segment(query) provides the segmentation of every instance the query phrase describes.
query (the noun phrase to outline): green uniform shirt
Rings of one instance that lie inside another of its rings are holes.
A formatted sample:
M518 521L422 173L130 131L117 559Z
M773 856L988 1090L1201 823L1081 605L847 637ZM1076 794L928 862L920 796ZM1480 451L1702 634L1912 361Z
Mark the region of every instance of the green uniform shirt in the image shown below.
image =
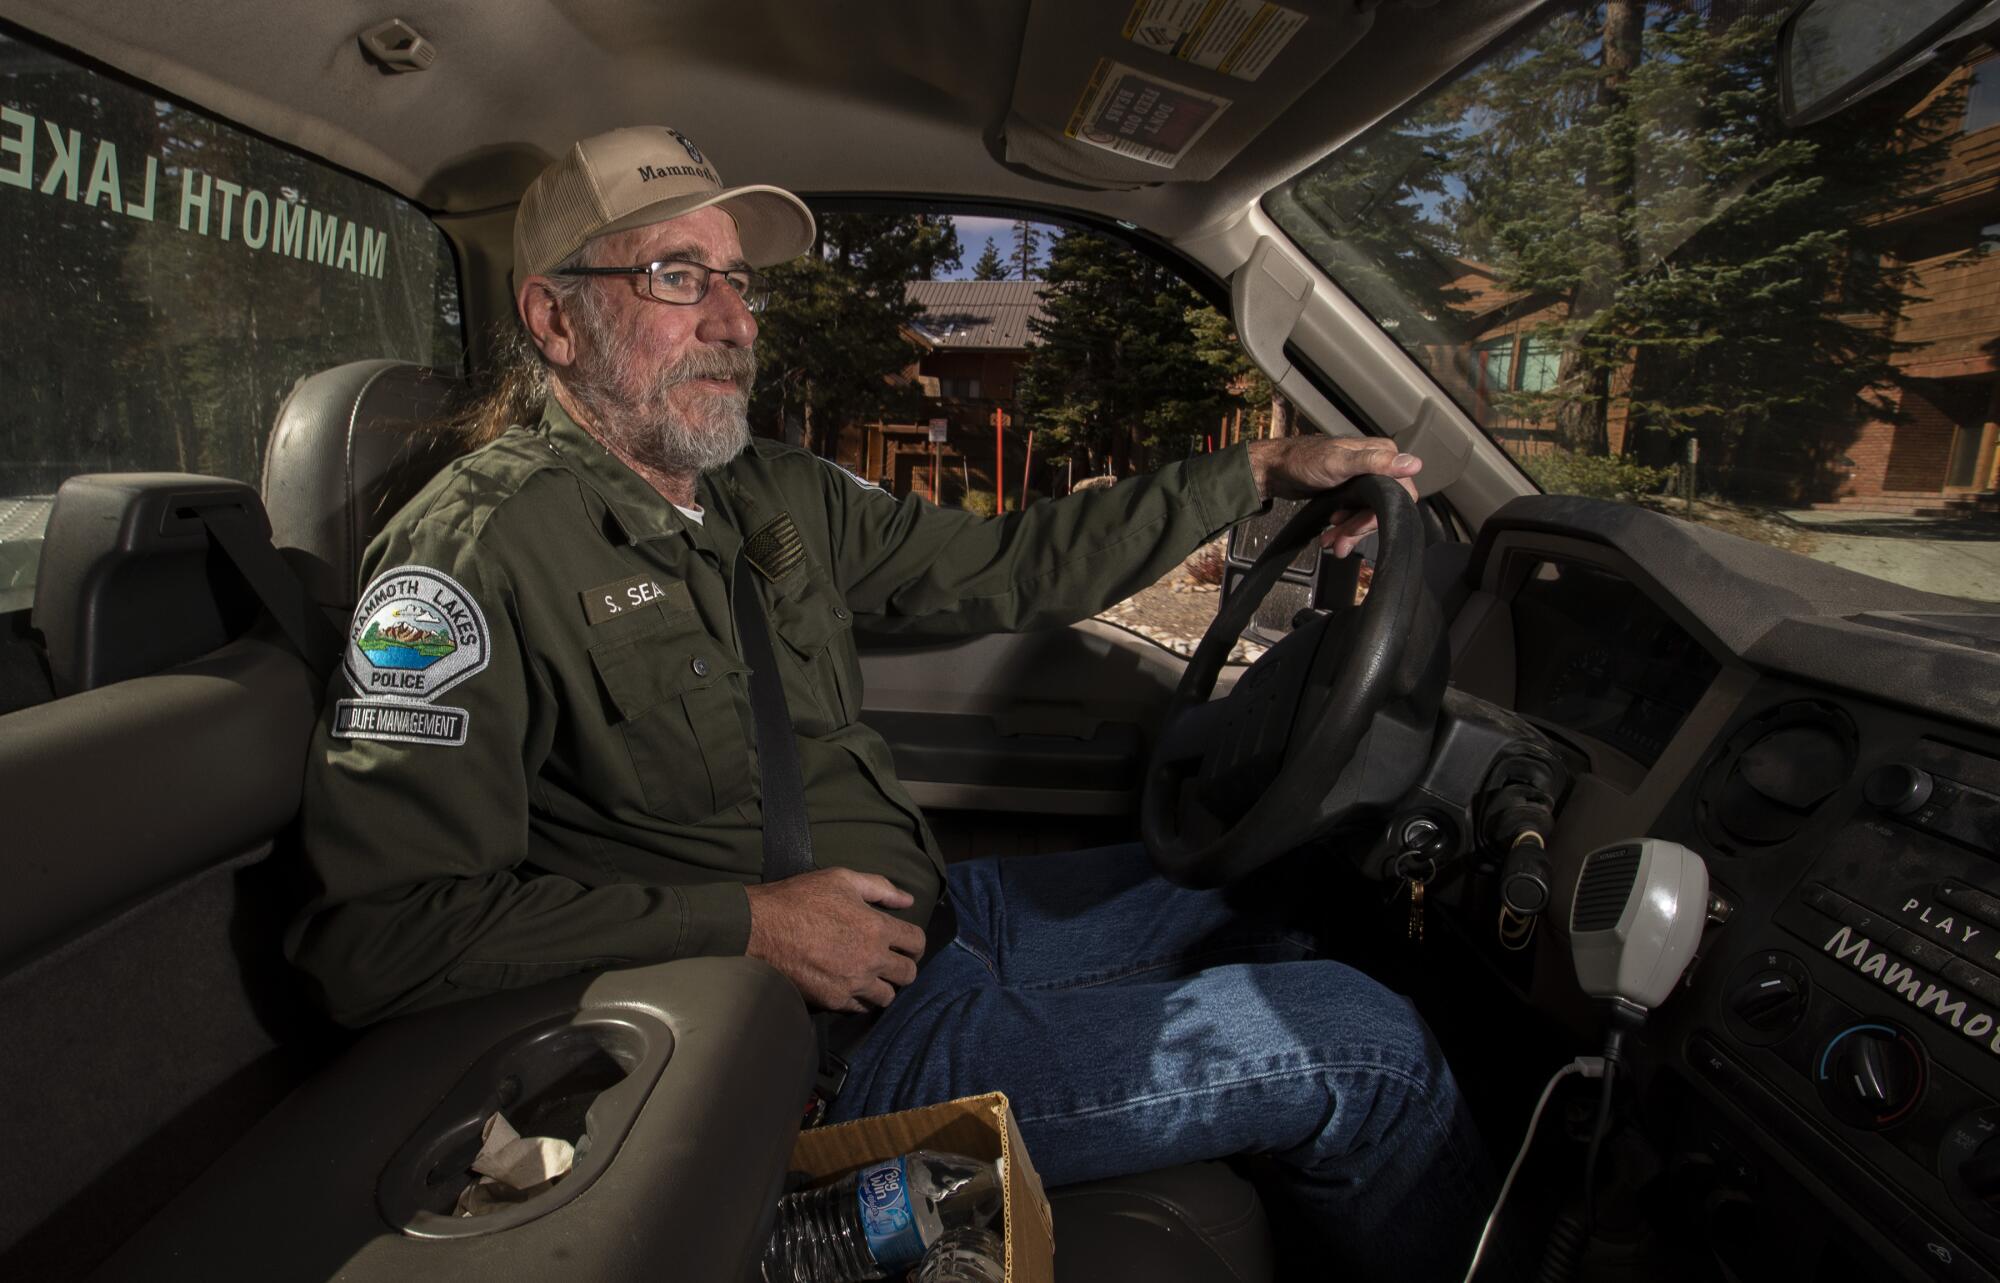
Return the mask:
M761 440L696 487L704 520L686 518L551 402L539 426L519 427L448 467L372 542L363 564L364 589L309 761L304 808L305 853L322 892L288 937L288 954L322 983L330 1012L350 1025L460 996L601 967L745 951L750 923L744 886L761 878L759 783L747 676L728 602L744 541L768 575L755 571L796 733L816 862L880 873L916 898L905 919L925 922L942 888L942 859L920 812L894 776L887 744L863 724L855 629L936 637L1067 625L1131 594L1259 504L1244 449L1194 458L1143 478L990 519L890 495L805 451Z

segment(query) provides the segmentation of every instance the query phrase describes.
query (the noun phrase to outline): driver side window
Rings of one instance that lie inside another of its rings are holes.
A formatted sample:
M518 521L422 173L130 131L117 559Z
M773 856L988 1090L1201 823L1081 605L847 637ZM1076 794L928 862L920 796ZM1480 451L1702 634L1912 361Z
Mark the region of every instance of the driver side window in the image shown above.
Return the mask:
M776 305L763 319L753 429L803 446L896 494L991 515L1147 471L1198 454L1300 430L1295 414L1243 352L1230 321L1174 270L1105 230L1034 220L934 213L820 212L820 241L807 257L771 271ZM1099 618L1186 657L1215 616L1228 556L1220 539ZM1247 637L1236 658L1252 659L1262 648Z

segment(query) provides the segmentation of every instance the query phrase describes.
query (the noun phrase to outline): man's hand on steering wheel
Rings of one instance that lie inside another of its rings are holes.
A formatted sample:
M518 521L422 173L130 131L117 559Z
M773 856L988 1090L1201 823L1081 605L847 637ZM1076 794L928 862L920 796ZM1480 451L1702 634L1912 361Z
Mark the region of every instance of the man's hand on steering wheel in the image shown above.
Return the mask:
M1264 545L1255 563L1239 577L1183 673L1155 739L1141 798L1141 830L1150 854L1164 873L1188 885L1218 886L1351 823L1364 823L1411 786L1429 755L1443 670L1436 662L1442 623L1422 576L1424 533L1411 480L1421 464L1388 442L1305 437L1252 444L1250 457L1260 491L1267 498L1306 497L1306 501ZM1225 697L1210 699L1234 643L1290 565L1317 541L1344 557L1379 524L1375 573L1364 601L1347 609L1299 611L1285 635L1238 677Z
M1334 438L1316 435L1260 441L1249 444L1249 459L1261 498L1308 499L1363 474L1378 474L1397 479L1413 500L1418 496L1412 479L1421 469L1422 461L1414 455L1399 453L1394 443L1386 440ZM1338 511L1320 542L1338 557L1347 557L1361 540L1376 529L1377 519L1372 510Z

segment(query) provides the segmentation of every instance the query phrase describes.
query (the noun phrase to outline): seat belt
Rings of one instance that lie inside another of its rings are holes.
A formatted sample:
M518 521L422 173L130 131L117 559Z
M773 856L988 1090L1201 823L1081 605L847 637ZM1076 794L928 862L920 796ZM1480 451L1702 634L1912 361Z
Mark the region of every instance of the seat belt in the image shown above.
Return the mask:
M740 555L731 584L732 607L745 660L750 664L749 690L762 779L763 847L763 880L768 883L815 869L796 738L778 672L768 622L753 577L753 562ZM852 1048L864 1037L878 1013L818 1012L813 1017L819 1057L814 1089L805 1111L804 1126L811 1127L822 1121L847 1078L848 1065L834 1047ZM956 936L956 917L948 891L942 891L926 927L926 959Z
M255 596L318 677L327 678L339 661L343 643L342 634L310 598L306 588L269 539L261 534L247 509L237 504L212 504L196 507L195 513Z
M756 586L753 567L747 556L739 556L732 578L731 597L741 648L751 670L748 683L762 786L763 846L762 879L768 883L812 871L815 866L795 735L778 672L767 619ZM830 1049L830 1031L837 1013L821 1012L812 1014L817 1055L814 1085L803 1112L802 1127L813 1127L822 1121L845 1082L848 1064Z
M739 556L732 581L732 603L744 656L750 665L749 688L762 782L763 840L763 881L771 882L811 871L815 867L794 730L780 681L767 619L754 581L752 563Z

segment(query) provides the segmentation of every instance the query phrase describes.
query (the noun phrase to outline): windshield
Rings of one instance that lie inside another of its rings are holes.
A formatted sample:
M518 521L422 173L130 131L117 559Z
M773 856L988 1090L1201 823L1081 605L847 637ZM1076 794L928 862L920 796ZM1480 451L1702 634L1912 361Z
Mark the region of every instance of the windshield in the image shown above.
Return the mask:
M1266 197L1265 209L1544 490L1635 503L1922 589L2000 601L2000 501L1996 501L1996 422L2000 420L2000 64L1987 44L1947 50L1927 69L1828 121L1796 131L1781 123L1775 71L1781 22L1792 0L1615 1L1562 7L1433 93Z

